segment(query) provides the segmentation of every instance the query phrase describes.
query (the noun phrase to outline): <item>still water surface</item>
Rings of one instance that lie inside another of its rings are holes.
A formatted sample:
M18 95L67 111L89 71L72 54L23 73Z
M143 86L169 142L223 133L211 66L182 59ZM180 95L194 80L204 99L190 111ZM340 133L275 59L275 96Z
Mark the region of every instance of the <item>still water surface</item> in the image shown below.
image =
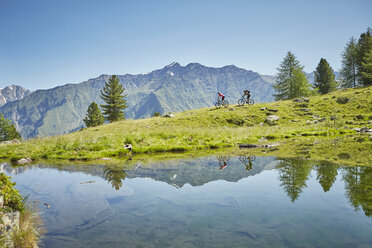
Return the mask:
M349 167L300 159L287 159L271 157L248 157L210 156L197 159L185 159L145 164L137 164L128 169L124 166L102 165L93 166L69 165L57 166L40 164L27 167L14 168L5 164L1 165L0 169L13 177L17 187L23 195L30 194L30 201L36 203L44 220L47 233L43 241L43 247L223 247L372 247L372 168L362 167ZM49 210L44 203L50 204Z

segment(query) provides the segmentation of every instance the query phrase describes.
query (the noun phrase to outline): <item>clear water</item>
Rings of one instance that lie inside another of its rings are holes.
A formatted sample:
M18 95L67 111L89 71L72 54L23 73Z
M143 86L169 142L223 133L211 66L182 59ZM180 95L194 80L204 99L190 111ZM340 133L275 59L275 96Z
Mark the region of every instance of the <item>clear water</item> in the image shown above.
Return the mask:
M120 166L34 165L28 167L14 168L5 164L1 165L0 169L12 176L22 194L30 194L30 201L38 204L47 232L43 242L43 247L297 247L372 247L372 168L362 167L347 167L299 159L283 159L272 157L257 157L254 161L237 157L215 157L211 156L198 159L187 159L153 163L145 165L138 164L130 170ZM49 210L44 203L50 204Z

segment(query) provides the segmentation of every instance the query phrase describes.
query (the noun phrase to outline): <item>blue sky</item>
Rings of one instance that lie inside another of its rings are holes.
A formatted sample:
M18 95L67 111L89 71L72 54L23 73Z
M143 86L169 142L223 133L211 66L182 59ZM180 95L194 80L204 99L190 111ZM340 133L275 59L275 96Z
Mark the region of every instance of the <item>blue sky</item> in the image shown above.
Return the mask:
M305 67L305 71L310 72L314 70L321 57L325 58L335 70L340 69L340 54L351 36L358 38L361 32L365 32L368 26L372 27L372 0L336 1L289 1L189 0L181 1L159 0L137 1L93 0L0 0L0 88L10 84L18 84L32 90L49 88L69 83L78 83L103 74L135 74L148 72L176 61L183 65L193 62L197 62L208 66L219 67L231 64L264 74L275 74L279 64L290 49Z

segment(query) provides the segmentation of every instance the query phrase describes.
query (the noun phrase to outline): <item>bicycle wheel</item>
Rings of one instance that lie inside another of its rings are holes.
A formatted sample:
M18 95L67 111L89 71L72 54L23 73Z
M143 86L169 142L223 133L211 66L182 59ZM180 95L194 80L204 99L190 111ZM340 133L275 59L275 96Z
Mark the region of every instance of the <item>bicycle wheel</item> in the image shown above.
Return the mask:
M253 105L254 104L254 100L253 99L249 99L248 103L249 105Z
M226 99L223 104L226 109L229 105L229 103Z
M239 160L242 162L245 162L246 161L246 157L244 155L240 155L242 156L239 156Z
M229 161L230 160L230 156L228 155L227 155L223 156L223 157L225 161Z
M257 156L251 155L250 157L251 161L255 161L256 157Z
M243 106L245 103L244 99L239 99L238 101L238 105Z
M221 106L221 101L220 103L219 101L215 103L215 106L218 110Z

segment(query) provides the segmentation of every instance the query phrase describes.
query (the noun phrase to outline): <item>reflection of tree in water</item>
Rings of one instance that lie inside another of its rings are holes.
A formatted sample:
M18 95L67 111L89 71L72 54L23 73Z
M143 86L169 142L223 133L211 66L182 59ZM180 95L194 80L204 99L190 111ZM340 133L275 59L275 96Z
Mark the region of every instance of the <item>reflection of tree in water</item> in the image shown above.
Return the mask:
M322 161L315 165L315 168L317 172L317 179L325 192L329 191L336 179L338 172L338 166L332 163L326 161Z
M295 158L284 158L276 167L279 172L279 179L281 182L281 186L283 186L285 191L293 203L299 197L303 190L306 186L306 182L309 177L310 172L312 168L312 166L310 162L306 160Z
M346 195L349 199L349 203L354 207L356 211L362 208L366 216L372 217L372 168L364 167L348 167L343 169L343 179L345 183L345 187Z
M124 180L126 176L126 173L121 166L105 166L104 169L104 176L106 180L110 183L111 183L112 187L116 189L117 190L119 190L122 185L122 180Z

